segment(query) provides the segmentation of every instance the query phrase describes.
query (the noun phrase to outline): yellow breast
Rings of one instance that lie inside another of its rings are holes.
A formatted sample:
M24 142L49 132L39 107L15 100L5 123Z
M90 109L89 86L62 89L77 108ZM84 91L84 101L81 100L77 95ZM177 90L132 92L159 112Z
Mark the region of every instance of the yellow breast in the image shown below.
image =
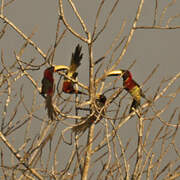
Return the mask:
M130 90L130 93L133 98L138 102L140 102L141 96L141 91L140 93L141 89L137 86L136 86Z

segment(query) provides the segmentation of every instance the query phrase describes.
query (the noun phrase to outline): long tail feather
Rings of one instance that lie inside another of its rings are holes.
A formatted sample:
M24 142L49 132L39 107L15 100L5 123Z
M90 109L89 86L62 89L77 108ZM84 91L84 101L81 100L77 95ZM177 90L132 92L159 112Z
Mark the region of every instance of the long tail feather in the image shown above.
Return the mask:
M47 96L46 98L45 105L45 109L47 109L48 116L52 121L54 118L55 112L52 102L52 96Z
M78 44L75 49L75 51L76 52L72 53L71 63L70 68L70 72L74 73L79 66L80 66L83 55L81 52L82 46L81 46Z

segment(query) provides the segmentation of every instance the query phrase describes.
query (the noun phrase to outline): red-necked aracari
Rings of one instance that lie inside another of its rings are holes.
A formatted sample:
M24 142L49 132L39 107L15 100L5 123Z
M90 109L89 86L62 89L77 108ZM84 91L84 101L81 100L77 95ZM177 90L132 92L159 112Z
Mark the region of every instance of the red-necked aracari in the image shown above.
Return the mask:
M41 93L46 99L45 104L45 108L47 109L48 113L48 117L51 119L53 119L53 116L55 113L52 103L52 98L54 94L55 87L54 78L53 76L54 72L61 71L59 70L64 70L68 69L68 67L63 65L59 65L55 66L52 66L48 68L44 71L44 75L42 81L41 80L42 84Z
M109 72L107 76L122 76L123 80L123 85L125 90L133 97L133 101L131 105L129 113L130 113L134 110L132 109L137 109L140 105L141 97L145 98L146 100L146 97L142 91L142 90L139 85L132 77L132 75L130 71L126 70L119 69L121 70L116 70Z
M83 55L81 52L82 47L78 44L75 49L74 53L72 53L71 62L71 63L67 71L67 76L70 78L75 80L78 74L76 71L79 66L80 66ZM64 80L62 89L64 93L71 93L80 94L83 93L79 91L74 88L74 83L69 79L65 77Z
M104 106L106 102L106 96L103 94L99 94L96 96L95 105L95 109L96 109L94 113L87 118L83 120L72 128L72 131L77 133L78 134L85 132L87 128L91 126L97 119L98 118L99 120L98 121L102 119L104 117L101 115L105 114L105 110L103 109L102 111L102 109ZM100 117L99 115L100 113Z

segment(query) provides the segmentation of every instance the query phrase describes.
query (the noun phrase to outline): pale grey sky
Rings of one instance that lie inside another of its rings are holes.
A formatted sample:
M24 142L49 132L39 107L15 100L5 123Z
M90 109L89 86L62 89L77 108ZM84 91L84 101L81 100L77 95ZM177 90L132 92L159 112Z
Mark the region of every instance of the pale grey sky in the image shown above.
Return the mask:
M135 31L134 35L125 55L117 68L127 69L135 59L137 61L131 70L136 80L141 84L151 72L156 65L160 65L158 70L153 76L145 85L143 89L148 89L147 96L152 97L155 93L161 80L170 78L180 71L180 29L165 30L155 29L140 29ZM3 14L28 36L35 28L35 34L32 39L45 53L52 47L55 39L56 28L58 15L58 1L40 0L17 0L5 9ZM136 13L139 0L121 0L112 16L108 25L104 32L100 36L93 48L93 55L95 60L103 56L122 26L123 20L126 20L126 24L125 29L119 41L128 34ZM68 32L63 39L57 48L54 60L54 64L62 64L69 65L72 51L78 43L82 45L84 54L82 64L79 70L79 80L88 86L88 52L87 45ZM12 64L15 60L14 53L19 51L24 41L12 28L8 26L5 34L0 41L0 46L4 53L4 60L7 65ZM97 8L99 4L99 0L76 0L74 2L89 31L92 33L94 25ZM153 21L155 4L155 0L146 0L137 26L153 26ZM24 76L14 85L15 91L12 91L14 98L19 95L20 86L23 85L23 91L27 106L31 106L34 88ZM130 120L120 129L119 133L122 138L124 145L129 138L137 135L136 128L136 122L137 118L133 117L134 121ZM75 30L85 37L85 35L82 31L80 24L68 3L64 1L64 12L68 22ZM23 56L23 60L28 62L35 57L34 64L39 65L45 61L32 46L28 46ZM180 13L180 1L177 1L175 5L169 7L162 21L162 26L165 26L168 19ZM98 30L103 26L108 13L113 6L114 0L106 0L100 16ZM59 156L60 162L59 161L60 168L63 168L65 162L70 156L72 148L67 145L64 145ZM25 132L23 128L19 131L17 131L7 138L14 139L16 148L22 144L21 134ZM175 107L180 107L180 94L172 104L168 112L163 115L164 120L168 120ZM41 80L45 66L37 71L29 72L41 87ZM36 119L31 125L32 140L38 133L40 128L41 122ZM157 17L157 25L163 9L169 1L159 1L159 7ZM180 17L170 22L170 26L180 26ZM42 107L41 110L35 113L43 118L47 118ZM42 97L36 94L38 103L43 105L44 101ZM121 46L115 54L114 60L118 57L121 52L123 46ZM24 109L20 109L16 118L22 118ZM14 107L17 101L13 101L13 97L10 105L10 109ZM178 81L170 90L178 88L180 83ZM111 56L107 56L103 61L108 61ZM1 19L0 24L0 30L4 24ZM163 101L156 104L162 107ZM162 125L158 120L157 127ZM62 126L58 128L60 132L63 128ZM130 101L130 97L128 94L128 104ZM84 142L81 138L81 143L86 143L86 139ZM102 126L98 123L97 129ZM118 85L122 85L121 80ZM58 79L57 74L54 78ZM61 29L64 30L63 24ZM55 137L59 137L58 133ZM136 143L137 139L133 142ZM69 147L69 153L67 150ZM92 172L96 169L92 169Z

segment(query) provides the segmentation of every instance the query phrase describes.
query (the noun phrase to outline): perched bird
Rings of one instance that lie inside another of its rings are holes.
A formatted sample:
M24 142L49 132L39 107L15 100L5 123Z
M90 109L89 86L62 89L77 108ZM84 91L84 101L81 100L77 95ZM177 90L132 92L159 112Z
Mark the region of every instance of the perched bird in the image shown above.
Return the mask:
M60 71L61 70L68 69L68 67L66 66L60 65L56 65L58 66L52 66L48 68L44 71L44 74L43 78L41 82L42 82L41 95L46 98L45 105L45 109L47 109L48 115L48 117L52 120L55 113L52 103L52 98L54 94L55 87L54 78L53 76L54 72Z
M141 97L145 98L146 100L146 97L142 91L142 90L139 85L132 77L132 76L131 72L127 70L121 70L123 69L119 70L112 71L106 76L117 76L121 75L123 79L123 85L125 90L133 97L133 101L131 105L129 113L130 113L134 110L132 109L137 109L140 105Z
M89 117L83 120L79 123L74 126L73 125L72 131L77 133L78 134L82 133L80 132L85 132L87 128L91 126L97 119L98 117L98 121L102 119L104 114L105 114L105 110L101 108L105 107L104 106L106 101L106 96L103 94L98 94L96 98L95 105L96 110L95 111L92 115L88 116ZM100 117L99 115L100 113Z
M73 54L72 52L71 63L67 71L67 76L70 78L75 80L78 74L76 71L79 66L80 66L83 55L81 52L82 47L78 44L75 49L75 51ZM82 92L75 89L74 87L74 83L69 79L65 77L64 80L62 89L64 93L70 93L81 94Z

